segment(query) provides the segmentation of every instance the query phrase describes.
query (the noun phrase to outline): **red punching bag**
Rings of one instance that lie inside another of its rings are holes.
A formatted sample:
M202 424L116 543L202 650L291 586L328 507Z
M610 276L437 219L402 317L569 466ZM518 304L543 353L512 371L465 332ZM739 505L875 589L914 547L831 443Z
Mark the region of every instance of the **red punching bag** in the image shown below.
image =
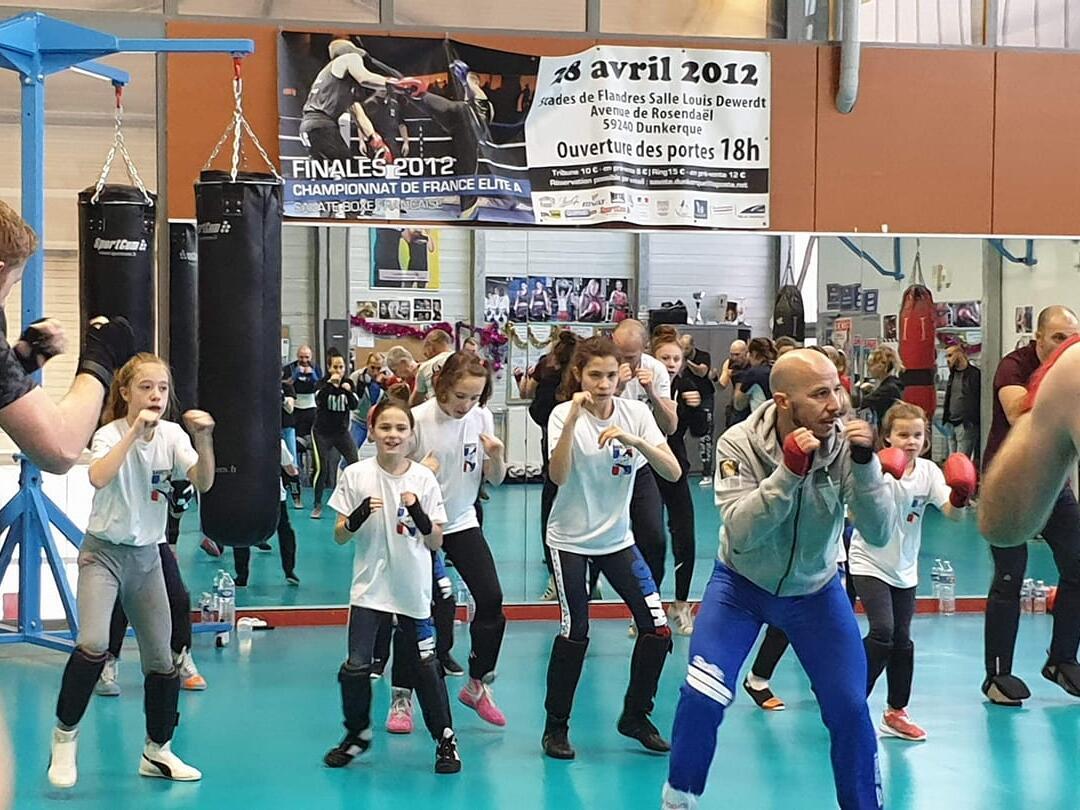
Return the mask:
M915 282L903 294L898 321L899 354L905 369L900 378L904 386L903 401L922 407L931 421L936 410L937 400L935 382L936 358L936 315L932 292L922 282L921 261L917 248L914 266Z

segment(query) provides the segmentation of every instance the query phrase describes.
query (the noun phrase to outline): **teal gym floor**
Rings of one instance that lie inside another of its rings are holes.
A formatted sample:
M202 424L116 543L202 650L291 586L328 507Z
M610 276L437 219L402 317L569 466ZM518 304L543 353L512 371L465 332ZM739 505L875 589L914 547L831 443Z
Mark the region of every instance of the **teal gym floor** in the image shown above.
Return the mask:
M441 810L657 809L667 758L646 753L614 732L631 648L624 621L594 622L591 646L571 725L579 759L572 763L546 760L539 749L546 658L556 624L512 621L507 633L495 692L510 721L504 731L486 726L470 711L453 702L464 771L455 777L432 774L433 746L423 732L392 738L381 730L390 697L386 679L375 684L376 737L370 752L347 768L335 771L322 767L321 756L341 735L336 671L344 652L344 628L282 629L256 634L249 649L214 649L208 636L197 637L195 656L210 685L207 692L183 694L175 750L205 773L201 783L173 784L137 776L143 734L141 680L134 643L129 640L120 669L121 698L94 698L81 728L78 785L67 791L52 790L46 778L49 739L64 655L22 645L1 647L2 697L17 756L15 808L100 808L108 810L254 808L376 808L392 810L423 805ZM911 715L929 731L927 742L879 741L887 807L954 810L1034 807L1058 810L1080 807L1080 704L1038 676L1050 623L1046 616L1023 617L1015 670L1032 686L1033 698L1020 710L988 706L978 690L981 679L981 616L917 616L913 630L918 652ZM835 807L826 737L805 678L793 656L783 659L773 684L790 708L774 715L758 711L741 692L725 720L702 807L795 810ZM688 642L680 637L662 680L654 720L669 731ZM883 682L870 700L876 721L884 696ZM460 630L456 651L463 660L468 648ZM453 697L462 681L447 679Z
M321 520L310 520L311 490L305 490L303 510L290 509L290 519L297 533L299 587L288 587L284 581L274 537L272 552L253 551L249 587L238 590L238 606L339 606L347 603L352 557L351 549L334 544L332 537L335 514L327 508ZM541 557L539 522L540 485L506 485L490 489L490 500L485 503L485 534L495 557L507 603L537 602L546 585L547 573ZM936 556L950 559L957 571L957 595L985 597L993 572L988 546L978 535L973 515L964 524L949 523L932 507L927 513L921 556L920 595L930 594L929 571ZM690 480L695 504L697 557L690 598L701 599L718 547L719 516L712 500L712 490L697 487L697 478ZM179 555L184 577L194 597L210 588L215 572L222 567L232 570L231 550L215 560L199 549L198 516L190 512L184 519ZM1029 576L1056 583L1055 569L1049 549L1043 541L1030 543ZM661 588L665 600L673 599L674 575L669 545L667 574Z

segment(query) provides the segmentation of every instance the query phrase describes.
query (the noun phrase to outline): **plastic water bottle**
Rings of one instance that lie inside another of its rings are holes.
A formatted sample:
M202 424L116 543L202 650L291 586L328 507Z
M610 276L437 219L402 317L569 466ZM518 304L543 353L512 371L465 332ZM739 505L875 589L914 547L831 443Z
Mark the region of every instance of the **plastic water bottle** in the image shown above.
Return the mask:
M950 561L946 560L943 563L940 584L939 608L941 613L945 615L951 615L955 613L955 597L956 575Z
M1047 602L1048 590L1043 580L1039 580L1035 583L1033 603L1033 612L1036 614L1047 614Z
M1027 614L1033 613L1035 584L1033 579L1028 578L1023 580L1021 591L1021 612Z
M219 621L221 606L221 585L223 570L219 570L215 575L212 586L210 605L210 611L211 621L215 622Z
M207 592L203 592L200 597L198 602L200 613L200 621L204 623L208 623L213 621L212 612L212 604L213 598L211 593Z
M931 574L932 578L932 595L934 599L940 600L940 587L943 568L941 558L936 558L933 565Z
M219 621L227 624L231 626L235 624L236 613L235 596L235 584L232 576L223 570L220 585L220 600Z

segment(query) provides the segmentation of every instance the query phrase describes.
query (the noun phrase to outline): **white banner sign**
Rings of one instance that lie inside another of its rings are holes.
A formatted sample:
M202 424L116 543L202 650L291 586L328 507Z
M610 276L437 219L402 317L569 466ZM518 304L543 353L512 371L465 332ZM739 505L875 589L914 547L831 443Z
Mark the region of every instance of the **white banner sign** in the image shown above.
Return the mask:
M769 53L641 47L600 46L572 56L541 58L536 95L525 126L533 205L540 224L587 224L616 221L653 226L692 226L740 229L769 227L769 180L771 81Z

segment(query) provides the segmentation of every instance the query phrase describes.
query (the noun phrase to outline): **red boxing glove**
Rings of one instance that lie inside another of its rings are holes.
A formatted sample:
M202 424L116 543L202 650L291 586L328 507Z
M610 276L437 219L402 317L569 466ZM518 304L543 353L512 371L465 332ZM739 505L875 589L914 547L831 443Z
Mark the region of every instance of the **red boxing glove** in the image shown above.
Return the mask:
M409 94L413 98L419 98L428 91L429 84L425 79L414 77L403 77L398 79L388 81L394 88Z
M943 467L946 484L951 488L950 503L958 509L967 506L976 489L977 483L977 471L971 460L965 455L961 453L953 453L946 461Z
M783 444L783 456L785 466L796 475L802 477L806 476L811 468L813 460L813 452L807 453L800 448L793 434L789 433Z
M881 450L878 455L883 471L898 480L902 478L908 464L907 455L902 449L894 447L888 447Z
M1022 404L1022 412L1026 413L1033 407L1040 385L1050 370L1066 350L1080 341L1080 335L1075 335L1062 343L1058 347L1046 362L1041 365L1028 380L1027 387L1028 392Z

